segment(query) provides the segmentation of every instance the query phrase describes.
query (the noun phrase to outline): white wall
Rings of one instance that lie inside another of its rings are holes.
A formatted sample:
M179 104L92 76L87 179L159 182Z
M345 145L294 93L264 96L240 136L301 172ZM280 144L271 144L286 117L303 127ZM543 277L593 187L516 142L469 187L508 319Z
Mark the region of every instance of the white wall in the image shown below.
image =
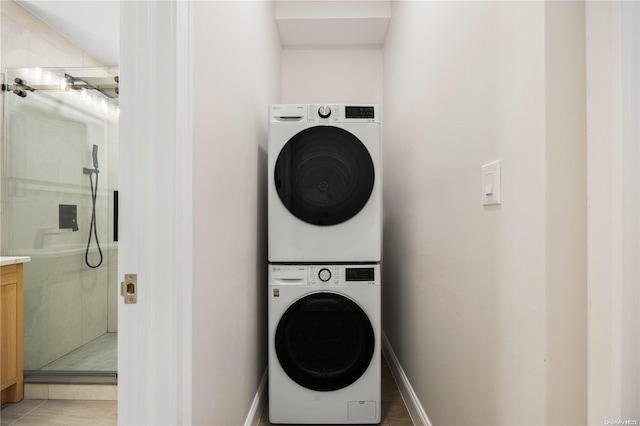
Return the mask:
M606 421L640 420L640 368L638 362L638 352L640 348L640 327L637 316L640 306L640 268L638 264L640 249L639 215L640 207L640 158L638 150L639 131L637 118L640 108L640 42L638 36L640 25L640 8L637 3L603 2L588 2L586 8L588 39L587 44L588 148L589 213L588 217L589 301L588 320L589 326L588 425L601 425Z
M193 222L194 283L193 291L193 425L224 424L235 425L243 423L266 367L266 184L267 108L270 103L279 103L281 98L280 47L274 15L274 4L270 2L193 2L194 81Z
M586 163L586 110L585 5L579 2L545 2L545 74L546 180L545 184L546 198L546 260L546 294L545 298L547 346L545 358L546 364L546 425L586 424L587 420L587 258Z
M640 322L637 317L640 310L640 230L640 127L637 120L640 115L640 4L636 2L622 3L622 36L622 112L623 164L623 231L624 239L623 284L621 288L621 309L617 310L620 320L619 340L620 344L620 405L619 418L640 420L640 364L638 355L640 351Z
M282 53L282 103L320 103L324 102L335 103L382 103L382 49L347 49L343 50L327 49L284 49Z
M580 65L585 63L579 40L580 5L571 11L547 9L544 3L480 2L476 3L420 2L392 2L392 16L384 49L385 230L384 249L384 330L432 424L553 424L571 417L571 423L583 425L586 411L584 375L586 359L584 219L584 110L581 106ZM502 206L482 207L480 165L497 159L502 159ZM562 67L578 72L566 91L560 84L569 80ZM569 261L566 272L552 257L556 254ZM561 396L570 402L563 411L558 390L572 392ZM562 48L544 43L556 36ZM562 49L578 46L577 52ZM572 219L568 230L561 227Z

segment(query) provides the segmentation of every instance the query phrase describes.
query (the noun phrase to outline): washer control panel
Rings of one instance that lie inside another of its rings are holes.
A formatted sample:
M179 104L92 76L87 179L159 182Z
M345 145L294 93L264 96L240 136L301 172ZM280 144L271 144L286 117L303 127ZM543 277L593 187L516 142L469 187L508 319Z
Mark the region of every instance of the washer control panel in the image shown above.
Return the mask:
M285 286L302 286L307 285L323 287L374 285L380 285L380 266L375 264L345 265L326 264L304 265L273 264L269 266L269 275L270 285Z
M325 119L329 117L331 115L332 111L330 106L324 105L318 109L318 114L320 117L321 118Z
M319 279L324 282L328 281L331 277L331 272L330 270L326 268L321 268L318 274Z
M328 265L324 266L319 265L309 266L308 281L310 285L327 285L331 286L346 285L357 285L376 284L376 267L367 265L341 266Z

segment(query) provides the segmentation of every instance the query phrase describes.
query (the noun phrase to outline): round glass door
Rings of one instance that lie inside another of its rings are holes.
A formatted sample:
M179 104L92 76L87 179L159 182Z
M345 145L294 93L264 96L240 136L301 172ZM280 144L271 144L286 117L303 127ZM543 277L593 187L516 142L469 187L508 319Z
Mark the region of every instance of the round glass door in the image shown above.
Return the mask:
M344 296L334 293L320 292L303 297L290 306L279 321L275 337L275 350L280 364L289 377L303 387L318 391L331 391L344 388L358 380L367 369L373 356L375 347L375 338L373 328L366 314L355 302Z
M375 176L373 162L365 146L355 135L341 128L330 126L316 126L302 131L292 137L282 149L275 165L275 186L280 199L289 211L298 218L308 223L321 226L335 225L346 221L355 216L367 204L373 189Z

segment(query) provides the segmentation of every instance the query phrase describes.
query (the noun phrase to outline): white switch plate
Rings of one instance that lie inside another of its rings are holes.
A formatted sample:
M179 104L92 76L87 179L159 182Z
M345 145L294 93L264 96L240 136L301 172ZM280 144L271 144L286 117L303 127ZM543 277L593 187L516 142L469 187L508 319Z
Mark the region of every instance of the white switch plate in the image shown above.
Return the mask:
M482 171L482 201L483 205L492 205L501 204L501 160L497 160L490 163L484 164L481 169Z

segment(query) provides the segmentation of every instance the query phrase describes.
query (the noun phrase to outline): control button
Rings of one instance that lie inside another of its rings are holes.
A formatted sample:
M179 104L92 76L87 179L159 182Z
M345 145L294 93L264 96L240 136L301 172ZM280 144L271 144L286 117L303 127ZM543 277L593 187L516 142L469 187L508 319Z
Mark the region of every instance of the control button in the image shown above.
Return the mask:
M331 114L332 112L330 107L325 105L319 108L318 111L319 116L324 119L324 118L328 118Z
M329 269L324 268L319 271L319 276L320 280L324 282L328 281L331 277L331 273Z

